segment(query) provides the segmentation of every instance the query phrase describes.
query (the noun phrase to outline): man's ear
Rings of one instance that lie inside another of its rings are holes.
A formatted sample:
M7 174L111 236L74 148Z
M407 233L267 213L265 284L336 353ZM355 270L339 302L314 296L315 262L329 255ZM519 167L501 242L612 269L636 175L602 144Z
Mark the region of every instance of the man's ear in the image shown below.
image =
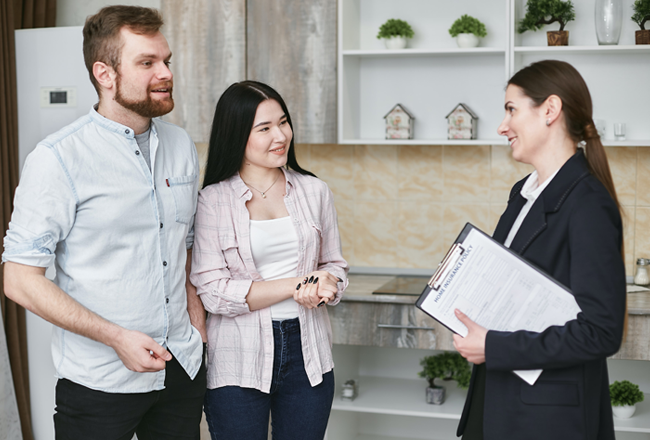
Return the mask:
M100 61L96 61L93 65L93 74L96 80L101 86L103 89L110 90L114 88L117 75L114 69L110 66Z
M544 101L544 107L545 117L547 121L550 121L549 125L559 118L562 111L563 104L561 99L556 95L551 95Z

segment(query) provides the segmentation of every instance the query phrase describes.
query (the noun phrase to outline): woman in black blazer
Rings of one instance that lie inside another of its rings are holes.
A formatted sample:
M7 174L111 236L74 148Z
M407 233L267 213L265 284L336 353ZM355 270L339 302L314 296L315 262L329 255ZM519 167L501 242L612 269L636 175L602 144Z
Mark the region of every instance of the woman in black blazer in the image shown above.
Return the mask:
M508 332L486 331L457 310L457 316L470 329L465 339L454 334L454 345L462 355L475 364L468 395L458 429L464 440L569 440L615 439L614 434L606 358L618 351L624 331L626 312L625 270L622 257L623 235L620 209L604 149L592 120L592 104L588 88L579 73L568 63L546 60L531 65L517 72L508 83L505 101L506 116L497 131L509 139L514 160L532 165L536 171L514 185L505 211L498 223L493 237L570 289L581 309L577 317L562 326L553 326L540 333L525 331ZM536 384L531 386L515 375L512 370L544 369Z

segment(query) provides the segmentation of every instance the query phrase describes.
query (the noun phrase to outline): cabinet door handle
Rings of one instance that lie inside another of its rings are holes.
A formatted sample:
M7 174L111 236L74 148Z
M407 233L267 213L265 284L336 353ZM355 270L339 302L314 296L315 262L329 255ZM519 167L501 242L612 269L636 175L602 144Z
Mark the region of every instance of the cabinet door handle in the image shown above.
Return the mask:
M435 330L437 329L432 327L410 326L401 325L381 324L377 324L377 328L397 329L419 330Z

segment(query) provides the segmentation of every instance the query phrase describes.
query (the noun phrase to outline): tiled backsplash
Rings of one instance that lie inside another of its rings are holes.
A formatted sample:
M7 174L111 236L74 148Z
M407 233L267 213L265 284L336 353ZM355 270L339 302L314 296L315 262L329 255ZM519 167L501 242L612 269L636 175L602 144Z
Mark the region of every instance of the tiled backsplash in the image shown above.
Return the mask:
M489 233L493 232L499 217L505 208L511 185L532 171L532 167L515 162L511 157L509 146L414 146L302 144L296 146L298 160L302 167L313 172L330 186L335 196L344 256L352 266L415 268L434 269L465 223L469 222ZM606 148L619 198L624 208L626 266L628 275L633 275L636 257L650 257L650 147L610 147ZM205 158L205 144L197 144L201 157Z

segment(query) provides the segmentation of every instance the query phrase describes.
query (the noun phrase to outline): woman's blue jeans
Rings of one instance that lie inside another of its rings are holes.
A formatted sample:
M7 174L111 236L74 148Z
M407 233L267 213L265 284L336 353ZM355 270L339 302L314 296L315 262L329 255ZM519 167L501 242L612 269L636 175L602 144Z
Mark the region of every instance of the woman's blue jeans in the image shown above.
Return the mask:
M268 436L269 412L271 416L273 440L322 440L325 434L334 394L334 378L333 370L323 375L323 382L312 388L306 374L303 361L299 321L295 319L273 322L274 340L274 358L272 384L269 395L256 389L228 386L208 390L205 397L204 408L212 439L217 440L267 440Z

